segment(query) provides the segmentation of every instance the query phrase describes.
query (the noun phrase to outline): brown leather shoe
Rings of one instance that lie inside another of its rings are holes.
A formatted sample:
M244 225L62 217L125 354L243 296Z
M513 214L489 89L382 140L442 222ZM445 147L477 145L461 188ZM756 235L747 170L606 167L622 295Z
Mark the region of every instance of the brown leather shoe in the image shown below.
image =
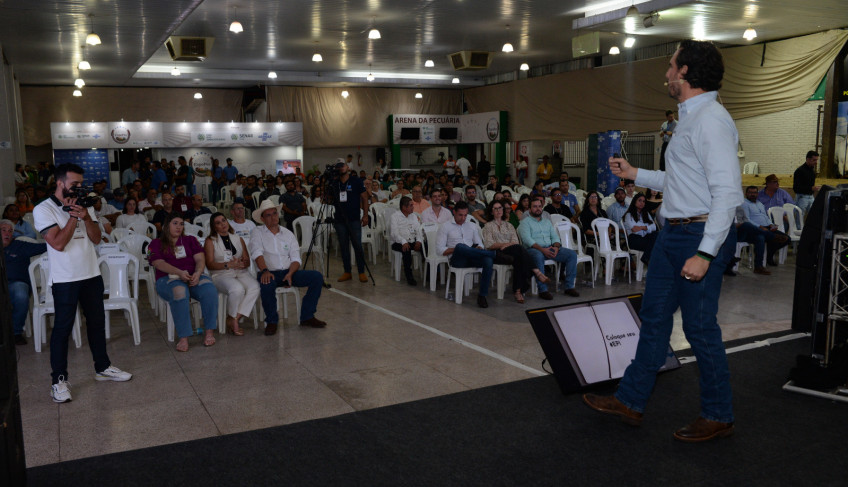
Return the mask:
M359 281L363 283L367 283L368 282L368 278L365 273L360 273L359 276Z
M276 334L277 330L277 323L267 323L265 329L264 334L267 336L271 336Z
M342 282L347 281L352 279L352 274L350 273L345 272L338 278L337 282Z
M543 291L545 292L541 292L538 294L539 298L543 299L544 300L551 300L553 299L553 295L548 291Z
M583 395L583 400L588 406L597 411L618 416L626 423L635 426L639 426L643 418L643 414L633 410L624 405L614 396L601 396L594 394L588 393Z
M756 274L765 275L771 275L772 273L765 268L763 267L756 267L753 272Z
M577 292L575 288L570 288L572 289L566 289L563 294L574 297L579 297L580 295L578 291Z
M314 317L310 318L310 319L300 322L300 326L304 326L316 328L321 328L326 327L327 323L320 320Z
M700 442L709 440L714 438L730 436L733 432L734 427L734 423L725 423L708 420L702 417L698 417L695 421L679 430L674 433L674 438L681 441L688 442Z

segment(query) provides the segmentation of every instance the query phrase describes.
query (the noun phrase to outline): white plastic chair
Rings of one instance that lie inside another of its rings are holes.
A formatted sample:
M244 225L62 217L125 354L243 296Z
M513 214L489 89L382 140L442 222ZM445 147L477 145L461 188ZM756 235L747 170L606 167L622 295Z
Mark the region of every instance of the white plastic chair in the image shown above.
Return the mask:
M430 291L436 291L437 287L436 279L438 272L439 266L444 266L442 274L442 283L445 284L446 280L446 270L450 259L446 256L437 254L436 247L436 240L439 228L439 225L435 223L429 223L424 225L422 229L427 243L425 246L425 263L423 271L423 284L426 288L428 273L430 278Z
M394 277L396 281L401 281L402 265L402 252L390 249L393 255L392 260L392 268ZM421 261L421 253L412 250L412 253L414 268L423 268ZM416 230L417 240L422 242L422 247L424 237L422 228L420 225Z
M568 220L564 215L558 214L551 214L550 217L552 225L556 228L559 224Z
M773 207L768 209L768 215L772 223L777 226L779 230L784 230L784 217L787 213L783 207ZM785 263L789 247L785 246L779 251L779 264L783 264ZM793 235L790 231L787 235L794 246L800 239L800 235Z
M218 205L224 208L228 208L232 206L232 197L229 190L229 186L225 186L219 190Z
M31 284L33 301L32 316L33 341L36 352L41 352L42 344L46 342L47 335L46 326L47 315L55 313L55 309L52 291L52 286L49 275L49 260L45 253L31 261L28 270ZM81 348L81 320L78 306L75 312L75 319L72 331L72 335L76 348ZM39 281L41 285L40 290L38 285Z
M595 234L595 239L596 243L589 245L594 248L596 253L595 270L596 276L602 262L605 266L605 285L611 285L614 265L614 261L618 259L624 259L626 262L626 268L628 275L628 282L631 282L630 265L630 252L621 249L619 235L619 226L614 222L605 218L595 218L591 224L592 230ZM609 233L610 228L614 229L613 240L616 246L613 248Z
M745 164L744 164L742 173L745 174L757 174L759 173L758 164L757 162L749 162Z
M297 240L302 255L306 254L309 250L310 244L313 240L313 226L316 221L315 217L305 215L297 218L293 221L293 232ZM315 269L323 269L327 251L327 233L325 228L321 228L321 235L314 239L314 244L312 248L312 253L315 257ZM327 227L323 223L320 227Z
M495 191L491 190L485 190L483 195L485 203L490 203L494 197Z
M279 203L280 195L271 195L267 198L275 205L279 205Z
M556 226L560 236L562 247L571 249L577 253L577 265L584 263L588 263L590 267L590 274L592 278L592 287L595 287L594 261L592 257L586 254L583 249L582 240L582 232L578 226L568 221L565 221Z
M203 227L185 221L184 226L184 235L190 235L194 236L198 238L202 237L206 235L204 232Z
M634 259L636 259L636 278L637 282L641 282L644 271L644 264L641 259L645 252L638 250L634 249L630 246L629 241L629 237L624 229L622 229L625 236L625 240L628 252L633 255Z
M121 250L129 253L136 257L141 266L139 273L139 280L144 281L147 289L148 299L152 308L157 310L157 297L155 289L155 273L153 266L149 265L147 257L147 249L152 240L144 235L139 233L134 233L118 241L118 244Z
M130 253L124 252L102 254L98 259L98 265L108 267L108 298L103 300L105 313L105 338L110 339L110 311L117 310L124 310L126 319L131 328L135 345L140 345L140 330L138 306L138 287L140 263L138 259Z
M803 213L799 207L791 203L787 203L783 205L789 225L789 233L796 235L799 237L802 233L804 225L804 220Z
M145 217L148 221L151 221L155 215L156 211L155 209L151 208L146 210L143 213Z
M151 223L136 222L131 225L128 228L134 232L139 233L148 237L152 240L157 238L158 234L155 226Z
M446 284L445 298L448 299L451 287L450 286L451 275L455 275L455 300L456 304L461 304L462 302L463 293L469 296L472 285L471 281L474 274L482 274L483 269L479 267L453 268L448 261L447 286Z
M114 243L122 239L127 236L134 231L129 228L113 228L112 232L109 237L109 242Z

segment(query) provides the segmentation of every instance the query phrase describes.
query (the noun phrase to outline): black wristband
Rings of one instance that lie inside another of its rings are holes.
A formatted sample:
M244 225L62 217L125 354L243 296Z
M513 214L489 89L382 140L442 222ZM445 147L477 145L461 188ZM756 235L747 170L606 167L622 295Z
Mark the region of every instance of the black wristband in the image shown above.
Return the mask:
M716 257L700 250L698 250L696 254L699 257L709 262L710 262Z

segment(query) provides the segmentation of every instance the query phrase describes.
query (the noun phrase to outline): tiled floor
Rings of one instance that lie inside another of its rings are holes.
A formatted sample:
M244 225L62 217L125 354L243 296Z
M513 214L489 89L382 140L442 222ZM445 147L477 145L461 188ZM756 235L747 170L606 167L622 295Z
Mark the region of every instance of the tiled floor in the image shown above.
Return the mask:
M489 309L478 309L473 295L460 306L444 299L444 286L434 293L420 286L414 288L391 280L388 266L382 258L372 269L378 286L352 281L336 284L340 263L331 259L331 290L324 290L317 316L330 324L326 329L300 329L292 312L277 336L267 337L252 328L252 320L243 323L247 331L244 337L220 336L215 347L203 348L199 337L192 339L189 353L178 353L167 339L165 327L154 315L144 295L141 305L142 343L134 347L129 329L116 312L107 349L114 364L135 374L132 382L116 383L94 381L91 358L85 340L81 349L70 348L69 366L74 402L58 405L49 398L49 350L36 354L31 345L19 348L19 376L27 465L31 466L285 424L410 401L533 377L540 374L543 354L523 311L548 304L530 296L525 306L491 296ZM794 265L775 267L773 276L757 276L745 268L738 277L725 279L719 317L726 341L790 328ZM600 281L595 289L578 284L581 300L641 292L645 283L627 284L626 279L606 287ZM674 349L687 348L677 316L672 342ZM577 300L558 295L553 304Z

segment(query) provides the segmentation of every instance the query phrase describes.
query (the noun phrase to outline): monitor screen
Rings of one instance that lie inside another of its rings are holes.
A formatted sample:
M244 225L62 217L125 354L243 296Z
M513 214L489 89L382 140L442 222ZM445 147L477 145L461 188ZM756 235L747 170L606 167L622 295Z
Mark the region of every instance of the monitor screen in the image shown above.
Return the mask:
M400 139L414 140L418 140L420 137L420 127L402 127L400 134Z
M458 138L458 127L441 127L439 131L439 139L447 139L454 140Z

